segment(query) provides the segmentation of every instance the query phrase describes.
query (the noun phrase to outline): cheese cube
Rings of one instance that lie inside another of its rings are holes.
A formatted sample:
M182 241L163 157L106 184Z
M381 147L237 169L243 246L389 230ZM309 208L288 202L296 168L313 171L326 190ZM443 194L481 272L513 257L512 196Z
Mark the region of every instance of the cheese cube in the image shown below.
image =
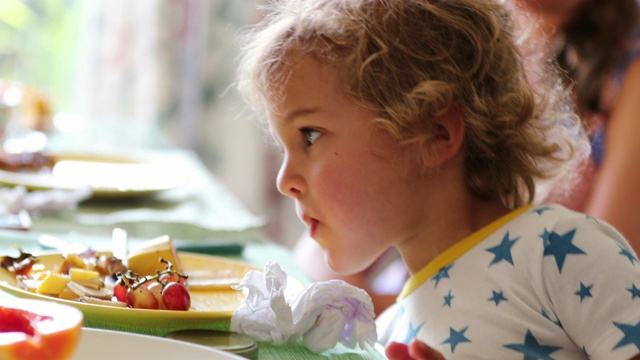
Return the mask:
M62 292L70 281L69 277L65 275L54 273L49 273L36 290L36 293L40 294L53 295L57 295Z
M69 269L70 280L76 282L80 282L80 283L84 282L91 281L98 279L100 275L98 272L92 270L88 270L76 268Z
M86 264L85 264L84 260L75 254L71 253L72 254L68 254L66 258L66 262L68 262L71 268L86 268Z

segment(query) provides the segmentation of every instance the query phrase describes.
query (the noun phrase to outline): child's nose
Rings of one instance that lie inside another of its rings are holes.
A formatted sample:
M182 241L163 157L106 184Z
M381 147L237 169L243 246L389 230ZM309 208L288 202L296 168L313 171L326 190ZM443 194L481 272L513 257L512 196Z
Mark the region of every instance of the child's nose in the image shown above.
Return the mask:
M297 171L291 160L288 156L285 156L279 171L277 181L277 188L281 194L294 198L299 197L305 190L305 184L303 176Z

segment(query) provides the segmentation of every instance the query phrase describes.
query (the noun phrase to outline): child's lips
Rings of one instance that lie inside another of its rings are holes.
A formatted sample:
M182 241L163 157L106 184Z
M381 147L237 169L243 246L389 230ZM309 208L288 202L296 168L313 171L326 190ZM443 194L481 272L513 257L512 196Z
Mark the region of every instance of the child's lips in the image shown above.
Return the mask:
M318 223L319 223L318 220L315 219L311 219L309 225L310 236L312 236L313 237L317 229Z
M313 236L315 233L319 222L318 220L305 215L303 215L302 219L304 223L308 226L310 234L310 236Z

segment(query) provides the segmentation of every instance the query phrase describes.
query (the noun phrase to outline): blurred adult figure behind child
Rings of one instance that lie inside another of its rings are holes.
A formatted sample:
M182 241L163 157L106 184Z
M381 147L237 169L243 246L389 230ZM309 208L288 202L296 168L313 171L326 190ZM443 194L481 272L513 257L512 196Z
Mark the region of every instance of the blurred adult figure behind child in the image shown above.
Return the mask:
M640 102L637 95L640 88L640 6L637 0L513 0L524 9L525 17L536 22L536 26L548 40L549 55L555 58L567 74L568 85L572 87L576 107L589 132L592 145L592 156L580 175L581 180L572 192L551 191L548 201L561 203L568 207L606 221L622 232L637 252L640 252L640 161L636 160L640 153Z

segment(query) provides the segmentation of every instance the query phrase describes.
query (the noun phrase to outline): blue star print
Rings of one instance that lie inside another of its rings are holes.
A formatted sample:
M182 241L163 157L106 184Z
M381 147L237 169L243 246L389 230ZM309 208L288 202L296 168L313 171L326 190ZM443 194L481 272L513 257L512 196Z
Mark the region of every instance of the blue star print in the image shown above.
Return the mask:
M632 288L628 288L627 290L632 294L632 300L636 298L636 297L640 297L640 289L637 288L635 284L632 284Z
M539 359L550 360L554 359L549 355L562 347L554 346L548 346L539 344L537 340L533 335L530 330L527 330L527 333L525 337L524 343L520 344L506 344L502 346L524 354L524 360L536 360Z
M634 254L628 250L619 245L618 246L620 247L621 251L622 252L618 253L626 257L627 257L632 264L635 262L633 261L638 261L638 260Z
M452 268L453 264L450 264L440 269L437 274L433 276L431 280L435 281L435 288L438 285L440 280L444 278L450 278L448 271Z
M420 324L417 328L413 328L413 325L410 321L408 332L405 338L403 343L406 344L408 344L411 340L415 338L424 324L424 322Z
M543 215L541 214L546 211L552 209L548 206L547 206L531 210L539 215Z
M545 246L544 255L545 256L551 255L555 257L559 272L561 273L567 255L572 254L587 254L572 243L576 230L574 229L562 235L555 232L551 232L548 237L549 244Z
M444 296L444 302L442 306L444 307L445 306L451 307L451 302L454 297L451 293L451 291L450 289L448 294Z
M580 296L580 302L582 303L585 298L588 297L593 297L590 290L593 286L594 285L585 286L581 281L580 284L580 289L573 294Z
M464 336L464 334L468 328L468 326L458 331L457 331L452 328L450 328L450 337L441 343L444 344L450 344L452 354L454 351L455 353L455 348L457 347L459 343L466 342L471 342L471 340L470 340Z
M549 237L551 233L550 234L546 228L545 228L543 232L543 234L539 235L542 239L543 240L543 244L545 248L550 245Z
M635 325L625 324L614 322L612 323L623 332L624 336L615 346L612 350L625 346L629 344L635 344L636 348L640 349L640 322Z
M494 301L496 306L498 306L501 301L508 301L504 295L503 296L503 291L500 291L498 292L494 290L492 290L493 295L488 300L490 301Z
M407 345L416 340L427 341L447 358L466 357L501 359L559 360L566 358L594 359L599 356L608 359L618 358L634 352L640 353L640 318L633 317L634 310L640 309L640 252L636 252L607 224L588 220L581 214L553 204L539 216L534 210L547 204L522 209L484 229L433 261L408 282L398 303L378 319L380 338L386 342L396 341ZM398 316L398 310L406 306L403 317ZM492 338L490 343L484 341L483 334ZM548 294L558 291L557 296Z
M560 321L558 320L553 320L543 308L541 312L541 313L543 317L544 317L549 320L555 324L560 327L562 327L562 325Z
M521 238L517 237L513 239L509 239L509 232L507 231L499 245L487 249L485 250L489 252L494 253L495 257L489 265L490 266L504 260L508 261L512 265L514 265L512 257L511 250L512 246Z

